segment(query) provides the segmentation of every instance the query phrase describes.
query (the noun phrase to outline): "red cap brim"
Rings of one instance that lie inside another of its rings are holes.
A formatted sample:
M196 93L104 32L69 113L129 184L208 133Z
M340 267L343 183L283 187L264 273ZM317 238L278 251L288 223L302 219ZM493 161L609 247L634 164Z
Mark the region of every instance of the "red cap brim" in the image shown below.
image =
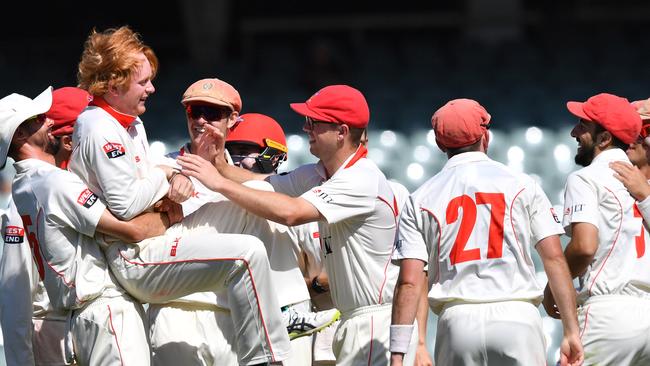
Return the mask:
M575 116L588 121L592 121L592 119L585 114L583 108L583 102L579 102L571 101L566 104L568 111Z
M334 119L330 117L316 112L309 108L309 106L305 103L291 103L290 106L295 112L303 116L309 117L315 120L320 121L335 123L340 123Z

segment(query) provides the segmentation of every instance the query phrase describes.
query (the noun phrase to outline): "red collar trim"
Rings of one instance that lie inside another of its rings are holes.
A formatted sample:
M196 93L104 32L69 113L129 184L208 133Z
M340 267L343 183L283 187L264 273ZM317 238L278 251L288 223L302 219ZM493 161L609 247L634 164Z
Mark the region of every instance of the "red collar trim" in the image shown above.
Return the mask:
M125 114L117 111L108 104L102 97L96 96L90 103L91 106L96 106L101 108L109 114L114 118L126 129L135 121L136 117L131 115Z
M359 147L349 162L345 165L344 169L346 169L352 166L353 165L362 158L366 157L368 153L368 151L366 147L362 145L359 145Z

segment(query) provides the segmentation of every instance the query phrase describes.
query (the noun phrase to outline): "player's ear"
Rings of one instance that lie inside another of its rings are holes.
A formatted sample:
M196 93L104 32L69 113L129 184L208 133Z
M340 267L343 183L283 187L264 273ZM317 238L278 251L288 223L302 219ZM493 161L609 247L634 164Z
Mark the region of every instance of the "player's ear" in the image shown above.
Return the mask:
M230 130L234 129L234 128L239 121L239 114L237 111L233 111L228 118L227 127Z
M60 139L61 147L65 149L67 151L72 152L73 149L72 144L72 139L71 135L64 135L60 137Z
M612 143L612 136L610 132L606 130L601 132L596 135L596 144L602 149L606 147Z
M339 141L343 141L344 140L346 136L350 135L350 130L349 126L345 124L340 124L342 125L339 125L337 140Z

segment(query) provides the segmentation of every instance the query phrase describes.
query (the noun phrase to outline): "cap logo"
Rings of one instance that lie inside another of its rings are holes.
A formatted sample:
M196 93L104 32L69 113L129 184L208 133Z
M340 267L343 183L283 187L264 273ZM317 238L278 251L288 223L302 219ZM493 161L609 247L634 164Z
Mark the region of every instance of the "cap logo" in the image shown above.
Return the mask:
M211 82L210 82L203 84L202 88L205 90L207 90L212 89L213 85Z

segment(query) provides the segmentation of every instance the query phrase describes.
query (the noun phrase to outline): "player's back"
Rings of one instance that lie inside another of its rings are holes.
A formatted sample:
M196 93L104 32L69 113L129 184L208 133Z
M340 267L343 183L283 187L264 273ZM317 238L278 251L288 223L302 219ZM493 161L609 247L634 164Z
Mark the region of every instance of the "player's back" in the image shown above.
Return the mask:
M88 222L88 217L97 221L104 209L103 205L97 204L97 197L81 183L80 179L73 174L41 161L33 159L28 159L16 163L17 174L13 184L12 195L23 221L25 234L30 243L40 276L44 283L53 306L57 309L72 309L80 307L85 302L102 295L108 288L113 295L119 292L112 282L101 250L92 238L96 222ZM83 216L77 211L93 211L93 215Z
M529 176L516 172L478 152L470 152L453 156L438 175L433 177L413 194L414 207L428 224L429 246L429 276L433 284L429 296L437 307L451 301L474 302L489 302L521 299L536 302L541 300L542 290L535 277L535 269L531 257L531 250L534 244L545 237L561 232L558 219L541 189Z

